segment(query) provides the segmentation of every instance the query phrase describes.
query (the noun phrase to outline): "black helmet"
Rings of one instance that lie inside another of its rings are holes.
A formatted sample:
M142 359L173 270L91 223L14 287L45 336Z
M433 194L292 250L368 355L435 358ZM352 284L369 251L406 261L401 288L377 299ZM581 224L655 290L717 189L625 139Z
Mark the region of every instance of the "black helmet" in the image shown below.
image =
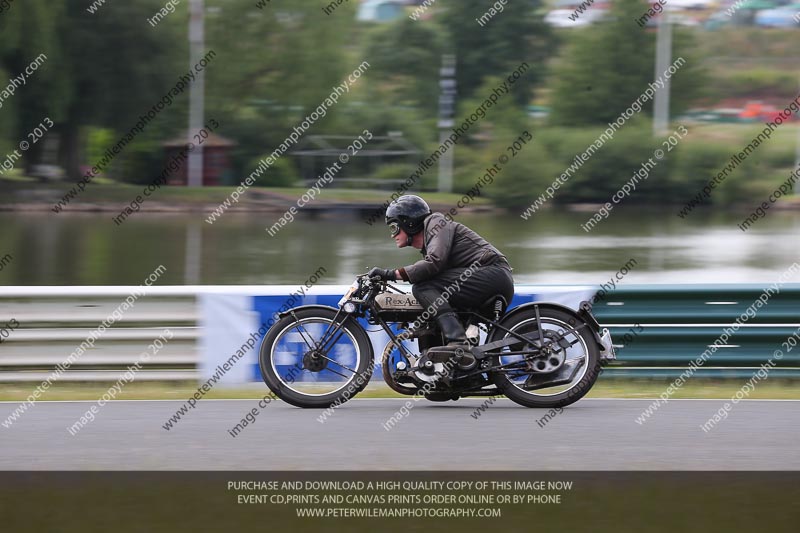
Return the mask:
M415 195L403 195L398 198L389 205L386 211L386 225L397 224L396 228L393 227L392 236L395 236L402 228L410 237L423 230L423 222L426 217L431 214L430 206L420 197Z

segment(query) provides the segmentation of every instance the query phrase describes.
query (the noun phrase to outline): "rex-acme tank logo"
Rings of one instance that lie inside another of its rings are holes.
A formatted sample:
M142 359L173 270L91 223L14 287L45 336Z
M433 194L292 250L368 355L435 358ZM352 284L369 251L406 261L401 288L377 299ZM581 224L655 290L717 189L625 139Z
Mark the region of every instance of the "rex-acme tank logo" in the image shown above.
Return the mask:
M420 306L417 300L411 295L392 295L387 294L381 295L376 299L381 309L404 308L415 308Z

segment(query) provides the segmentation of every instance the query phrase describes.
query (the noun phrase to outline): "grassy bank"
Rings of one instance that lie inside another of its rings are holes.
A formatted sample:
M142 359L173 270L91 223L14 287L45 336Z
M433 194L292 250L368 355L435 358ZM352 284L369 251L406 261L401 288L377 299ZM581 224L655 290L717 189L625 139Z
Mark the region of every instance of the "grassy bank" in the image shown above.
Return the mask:
M624 380L606 379L599 382L590 392L588 398L615 398L648 399L655 398L665 391L670 382L658 380ZM177 400L184 401L197 391L197 383L183 382L172 384L134 382L126 386L116 398L126 400ZM730 399L744 383L738 380L692 380L682 387L671 397L675 399ZM109 384L85 383L55 383L39 401L54 401L97 400L108 390ZM800 399L800 388L795 381L767 381L760 384L749 394L748 399ZM214 388L203 397L207 399L258 399L270 393L266 386L254 386L241 389L230 389ZM0 401L23 401L33 390L34 384L1 384L0 389ZM358 398L408 398L392 391L382 383L373 383Z
M39 204L48 209L75 185L70 183L58 182L39 183L35 180L17 176L10 179L0 179L0 204L7 208L22 204ZM225 200L237 188L230 186L213 187L162 187L145 200L142 210L151 209L155 206L168 206L171 211L181 207L198 208L205 206L216 206ZM87 204L102 205L109 204L116 209L121 209L138 195L142 195L143 186L107 182L90 184L65 210L75 209ZM264 203L276 205L284 204L288 207L309 190L303 187L254 187L247 190L241 197L239 205L254 207ZM367 206L382 205L395 190L355 189L343 189L331 188L322 190L315 202L332 203L363 204ZM432 204L455 206L462 194L427 192L424 197ZM478 198L469 203L474 206L488 206L491 202L482 198Z

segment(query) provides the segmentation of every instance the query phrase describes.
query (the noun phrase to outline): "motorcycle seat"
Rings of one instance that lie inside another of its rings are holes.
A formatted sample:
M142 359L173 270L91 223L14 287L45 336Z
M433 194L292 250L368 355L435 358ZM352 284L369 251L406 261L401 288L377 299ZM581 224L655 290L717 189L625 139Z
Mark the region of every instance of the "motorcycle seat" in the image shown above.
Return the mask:
M487 300L478 306L466 309L466 311L474 312L484 317L493 319L495 315L495 311L499 301L499 316L502 316L507 308L508 304L504 296L500 294L496 294L487 299Z

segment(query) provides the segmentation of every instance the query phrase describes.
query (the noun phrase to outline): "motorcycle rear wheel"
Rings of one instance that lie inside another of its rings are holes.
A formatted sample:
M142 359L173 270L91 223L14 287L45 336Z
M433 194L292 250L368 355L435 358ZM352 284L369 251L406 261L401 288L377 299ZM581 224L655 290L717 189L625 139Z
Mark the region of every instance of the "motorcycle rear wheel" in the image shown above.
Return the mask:
M555 359L562 358L563 362L558 368L564 368L564 363L570 361L571 368L577 367L569 383L550 386L535 390L524 390L526 385L546 384L547 380L559 375L571 375L572 371L559 374L557 370L549 374L520 371L516 374L493 372L492 379L499 390L511 400L526 407L535 408L553 408L567 406L579 400L589 392L601 371L599 348L588 326L578 327L583 323L572 314L559 310L540 306L538 319L535 309L531 308L501 321L502 326L516 333L527 336L533 339L524 349L529 349L533 346L541 347L538 330L541 326L546 343L554 348ZM505 356L501 354L493 357L493 366L523 360L522 356ZM510 334L496 328L486 343L506 338ZM540 364L541 358L528 360L530 365ZM506 347L502 350L507 353L510 349ZM567 333L571 328L578 330Z

